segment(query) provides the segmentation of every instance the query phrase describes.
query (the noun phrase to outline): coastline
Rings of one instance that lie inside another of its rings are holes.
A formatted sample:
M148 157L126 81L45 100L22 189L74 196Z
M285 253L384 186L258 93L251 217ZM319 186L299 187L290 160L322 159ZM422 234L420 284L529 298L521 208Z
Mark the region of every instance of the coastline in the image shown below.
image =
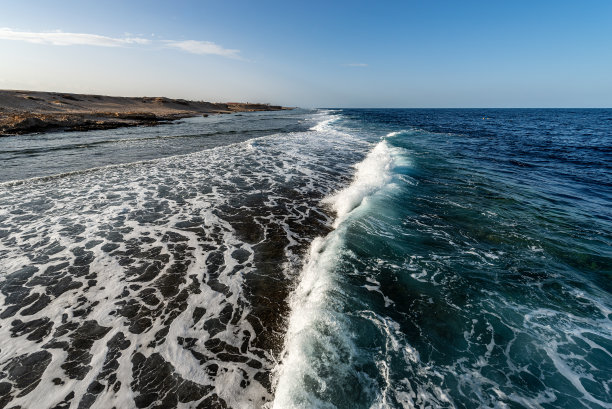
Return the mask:
M0 90L0 136L6 136L54 131L83 131L138 126L152 126L183 118L216 114L228 114L238 112L269 111L292 109L280 106L258 103L243 103L237 102L217 103L160 97L119 97L87 94L10 90Z

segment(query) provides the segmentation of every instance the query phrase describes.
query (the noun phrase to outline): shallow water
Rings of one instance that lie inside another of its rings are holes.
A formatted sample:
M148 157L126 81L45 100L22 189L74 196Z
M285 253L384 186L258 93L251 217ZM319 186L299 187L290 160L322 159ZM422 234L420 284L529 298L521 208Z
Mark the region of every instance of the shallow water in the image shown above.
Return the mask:
M191 153L240 142L257 137L280 133L303 131L308 129L307 123L303 120L307 111L300 110L287 113L287 111L275 112L244 113L187 118L152 127L140 126L97 131L42 133L0 138L0 161L3 165L0 181L17 180L83 170L121 163L129 163Z
M38 135L0 139L4 183L0 187L0 407L92 407L379 408L474 407L611 408L612 308L610 301L612 270L611 110L298 110L189 119L161 127Z

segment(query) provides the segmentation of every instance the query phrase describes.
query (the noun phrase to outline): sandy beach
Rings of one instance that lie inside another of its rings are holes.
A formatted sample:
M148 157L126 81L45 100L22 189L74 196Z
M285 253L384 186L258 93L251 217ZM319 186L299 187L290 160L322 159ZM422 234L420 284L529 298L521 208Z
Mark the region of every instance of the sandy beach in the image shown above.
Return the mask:
M182 118L203 115L240 112L281 110L286 108L267 104L230 102L231 103L217 103L158 97L121 97L85 94L8 90L0 90L0 136L60 130L78 131L143 125L150 126Z

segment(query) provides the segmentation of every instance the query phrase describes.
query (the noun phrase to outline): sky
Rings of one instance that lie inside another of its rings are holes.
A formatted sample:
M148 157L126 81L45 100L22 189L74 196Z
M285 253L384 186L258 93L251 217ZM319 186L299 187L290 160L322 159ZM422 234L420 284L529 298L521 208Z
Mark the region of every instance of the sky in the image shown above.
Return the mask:
M135 1L0 0L0 88L132 96L163 96L198 100L259 102L308 107L612 107L612 0L452 1L437 0L371 1L251 1Z

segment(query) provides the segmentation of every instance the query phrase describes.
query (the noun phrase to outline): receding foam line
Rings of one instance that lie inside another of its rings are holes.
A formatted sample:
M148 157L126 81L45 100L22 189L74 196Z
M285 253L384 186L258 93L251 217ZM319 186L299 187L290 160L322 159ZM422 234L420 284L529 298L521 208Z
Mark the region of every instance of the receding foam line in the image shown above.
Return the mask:
M120 168L127 168L140 165L149 164L161 163L181 157L195 156L204 152L210 152L222 149L229 146L238 146L242 144L246 146L253 141L269 137L273 137L278 134L274 134L260 136L234 143L206 148L202 150L193 152L137 161L132 162L118 163L95 167L54 174L21 179L11 180L0 182L0 188L16 186L28 183L44 182L70 176L91 173L99 171Z

